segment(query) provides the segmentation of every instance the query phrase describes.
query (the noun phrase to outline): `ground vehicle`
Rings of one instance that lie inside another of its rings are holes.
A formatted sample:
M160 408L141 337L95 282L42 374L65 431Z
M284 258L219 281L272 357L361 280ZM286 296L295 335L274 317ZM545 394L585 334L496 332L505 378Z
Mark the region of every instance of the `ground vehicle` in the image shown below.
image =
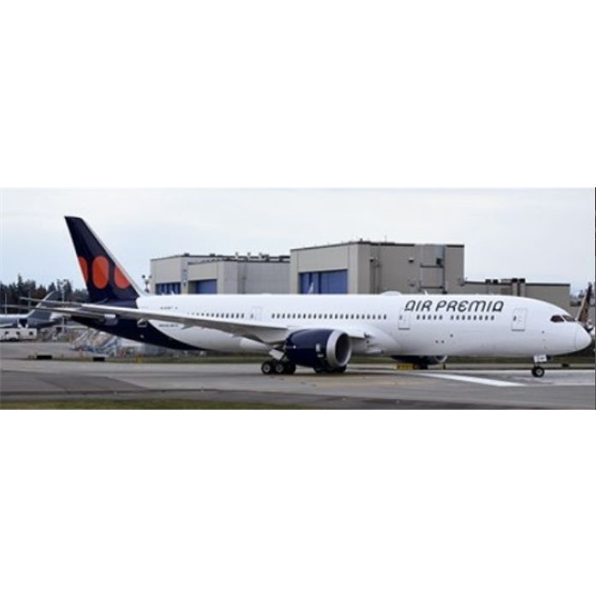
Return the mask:
M18 328L9 328L7 329L0 329L0 341L5 342L32 341L36 341L38 334L36 329Z

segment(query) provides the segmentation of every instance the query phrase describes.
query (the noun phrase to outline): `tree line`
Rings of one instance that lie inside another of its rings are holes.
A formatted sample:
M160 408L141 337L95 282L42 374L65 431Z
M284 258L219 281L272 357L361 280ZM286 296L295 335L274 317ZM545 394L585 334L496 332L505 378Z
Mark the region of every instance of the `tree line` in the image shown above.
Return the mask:
M59 290L60 294L59 300L78 302L84 302L88 300L88 294L86 290L78 289L73 288L71 282L67 280L63 280L50 283L49 285L39 284L34 280L24 279L19 275L16 282L8 284L0 283L0 313L13 313L24 312L12 307L20 305L27 307L27 303L20 299L25 299L42 300L48 293Z

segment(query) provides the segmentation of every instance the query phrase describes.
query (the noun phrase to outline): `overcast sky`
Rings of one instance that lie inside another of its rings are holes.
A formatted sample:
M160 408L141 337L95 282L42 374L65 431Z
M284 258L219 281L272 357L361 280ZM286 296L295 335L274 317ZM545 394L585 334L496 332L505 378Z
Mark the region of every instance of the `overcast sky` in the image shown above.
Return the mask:
M138 280L150 270L149 259L181 253L288 253L291 248L361 239L424 243L465 243L467 279L525 277L532 281L570 282L576 290L594 278L594 189L520 190L169 190L46 190L6 189L1 193L1 281L11 283L19 274L46 284L60 277L71 279L78 288L83 284L63 218L64 214L84 216L128 271Z

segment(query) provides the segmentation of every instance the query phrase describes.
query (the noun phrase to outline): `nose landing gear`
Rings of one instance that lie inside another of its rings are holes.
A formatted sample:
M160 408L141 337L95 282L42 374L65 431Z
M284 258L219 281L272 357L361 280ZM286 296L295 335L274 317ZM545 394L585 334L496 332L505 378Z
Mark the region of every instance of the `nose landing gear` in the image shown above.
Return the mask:
M538 378L540 379L544 377L546 372L544 367L542 365L548 362L549 358L545 355L538 355L534 357L534 366L532 370L532 374L534 378Z

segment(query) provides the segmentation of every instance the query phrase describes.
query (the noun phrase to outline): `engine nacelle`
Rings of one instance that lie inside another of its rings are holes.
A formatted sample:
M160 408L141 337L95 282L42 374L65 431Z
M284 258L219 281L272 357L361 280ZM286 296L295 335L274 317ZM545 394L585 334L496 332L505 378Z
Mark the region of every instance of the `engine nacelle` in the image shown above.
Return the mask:
M296 332L289 336L284 347L284 351L288 359L295 364L316 369L333 371L346 367L352 358L352 343L350 338L346 333L339 330L304 330Z
M448 358L447 356L392 356L392 359L398 362L406 364L410 364L417 368L422 369L426 369L430 366L441 365L445 364Z

